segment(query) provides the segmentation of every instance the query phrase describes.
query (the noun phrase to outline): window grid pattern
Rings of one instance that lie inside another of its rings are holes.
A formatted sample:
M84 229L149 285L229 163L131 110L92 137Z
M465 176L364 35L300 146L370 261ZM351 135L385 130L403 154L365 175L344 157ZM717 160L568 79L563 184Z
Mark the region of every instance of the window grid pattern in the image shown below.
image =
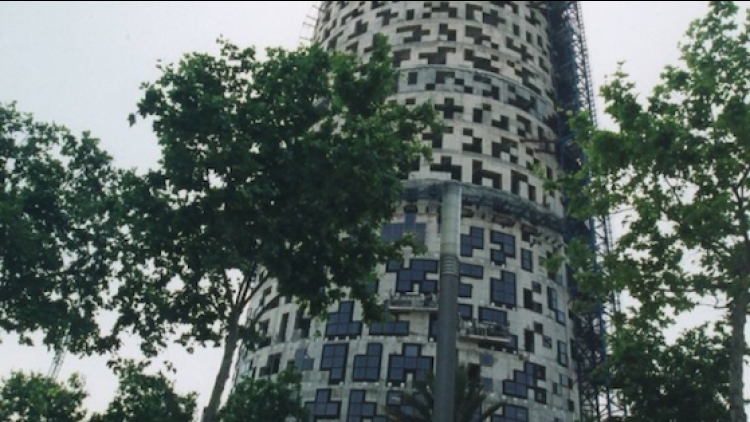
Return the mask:
M492 422L528 422L528 409L522 406L512 405L507 404L503 406L503 412L502 416L494 415L492 418Z
M513 397L527 399L529 393L529 389L533 390L534 398L538 401L541 396L546 403L546 389L538 387L538 381L546 381L546 367L529 362L525 362L523 372L515 369L513 379L508 379L503 381L503 394Z
M484 274L482 265L477 265L465 263L461 262L459 266L459 273L461 277L466 277L476 279L482 279Z
M521 248L521 265L522 269L528 272L534 272L533 252L530 250Z
M433 357L421 356L421 345L415 344L403 344L402 354L391 354L389 357L388 382L401 383L405 382L408 374L412 374L415 381L426 381L428 372L432 370L433 366Z
M339 401L331 401L331 389L317 389L315 400L311 402L306 402L306 407L315 422L316 421L326 419L334 419L338 420L340 416L341 402Z
M344 379L347 365L348 351L348 344L344 343L345 344L328 344L324 346L322 352L320 370L329 371L329 384L336 384L342 382Z
M326 326L326 336L328 339L332 339L344 337L355 338L361 335L362 329L362 322L353 320L354 303L351 301L344 301L339 304L339 308L337 312L330 313Z
M308 356L306 348L300 348L295 351L294 364L296 368L300 371L308 371L313 370L314 366L314 359Z
M481 307L479 309L479 321L482 322L497 323L495 324L505 325L508 323L507 314L505 311L491 308Z
M556 320L559 324L566 325L566 317L565 312L561 310L559 306L559 302L558 291L552 287L548 287L547 291L548 297L548 307L555 315Z
M376 403L366 401L366 394L365 390L351 390L348 407L347 422L362 422L366 419L370 420L376 416Z
M396 320L398 321L393 321L378 323L374 323L370 324L369 329L370 335L389 336L400 336L398 337L407 336L409 333L410 325L409 321L404 321Z
M487 367L491 367L494 366L495 360L494 362L494 357L492 354L488 353L482 353L480 356L480 360L481 366Z
M491 231L490 238L490 243L492 244L499 245L500 247L499 251L503 254L503 258L516 258L516 240L515 236L503 232L495 231Z
M461 298L470 298L472 297L473 287L471 284L465 283L459 283L459 291L458 296Z
M380 376L382 352L382 345L378 343L368 343L366 354L362 355L358 355L354 357L353 372L353 381L364 381L375 382L379 380Z
M414 292L415 286L419 286L420 293L437 293L437 281L427 279L427 274L438 274L438 261L429 259L411 259L408 268L401 263L392 261L388 264L387 271L396 273L396 292L401 293L407 293Z
M515 273L502 270L500 279L494 278L490 279L491 286L490 293L490 299L494 305L503 306L515 307L517 304L516 277Z
M389 223L382 226L381 237L384 241L390 242L394 242L404 237L404 235L411 233L415 235L416 241L420 244L425 245L426 223L416 223L416 212L407 212L405 215L404 223Z
M460 245L460 253L462 257L472 257L474 250L480 250L484 248L484 229L477 227L471 227L468 235L461 234Z
M569 360L567 347L567 343L562 341L558 341L558 349L557 360L560 365L567 368L569 364Z
M473 316L473 306L469 304L458 304L458 309L459 317L464 320L471 320Z

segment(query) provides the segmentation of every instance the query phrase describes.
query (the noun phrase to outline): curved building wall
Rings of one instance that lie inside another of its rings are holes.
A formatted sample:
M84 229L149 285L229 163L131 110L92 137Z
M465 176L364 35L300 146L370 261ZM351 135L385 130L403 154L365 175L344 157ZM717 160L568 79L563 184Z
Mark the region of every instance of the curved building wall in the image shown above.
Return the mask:
M431 101L442 114L447 128L442 140L424 139L433 146L433 163L424 162L409 176L407 198L392 222L382 230L386 238L397 238L407 231L416 232L428 248L427 254L384 266L378 291L389 303L394 321L368 326L362 323L359 306L349 301L332 307L327 321L309 321L292 304L279 300L261 319L261 328L270 336L255 353L243 352L237 374L258 377L270 376L292 363L304 372L303 397L315 420L384 421L384 406L400 406L400 394L435 367L436 309L440 241L439 198L433 194L442 180L461 180L464 194L461 233L458 356L494 399L505 403L491 421L573 421L578 419L578 396L571 353L572 324L568 320L568 292L561 274L548 274L541 263L549 254L562 252L560 196L544 192L540 174L554 178L558 170L553 145L547 141L555 137L552 74L545 13L536 6L547 2L521 2L323 1L313 39L328 48L367 56L375 34L388 34L400 75L396 99L406 105ZM252 305L255 310L275 297L273 284Z

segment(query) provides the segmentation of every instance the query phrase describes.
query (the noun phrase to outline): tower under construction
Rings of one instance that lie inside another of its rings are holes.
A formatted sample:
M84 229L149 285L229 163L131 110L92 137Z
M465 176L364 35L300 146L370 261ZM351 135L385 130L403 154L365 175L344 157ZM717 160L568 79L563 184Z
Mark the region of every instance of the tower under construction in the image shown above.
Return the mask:
M569 308L576 295L575 280L562 267L552 272L544 262L563 255L572 236L587 235L593 249L606 248L610 241L607 220L576 221L566 217L564 196L544 190L544 181L578 168L583 158L565 119L569 112L585 110L595 117L580 2L496 1L322 1L316 9L312 40L330 50L347 51L367 58L376 33L388 35L399 76L394 99L406 105L432 102L444 120L445 132L442 137L424 137L433 150L433 162L423 162L405 181L404 197L392 222L383 228L382 237L393 240L412 232L428 252L382 266L378 290L392 318L382 323L364 324L359 305L348 300L331 307L326 321L311 320L291 302L275 299L273 284L257 298L250 309L266 309L257 326L265 338L254 351L242 350L237 370L241 376L269 377L291 364L303 372L303 400L314 421L386 421L385 409L407 406L402 397L433 370L440 374L436 356L442 332L439 325L441 239L454 234L445 232L444 187L451 182L460 186L457 259L456 358L489 395L489 402L502 402L491 422L573 422L585 417L602 422L612 411L606 377L595 377L592 371L606 359L604 310L596 306L584 314L573 314Z

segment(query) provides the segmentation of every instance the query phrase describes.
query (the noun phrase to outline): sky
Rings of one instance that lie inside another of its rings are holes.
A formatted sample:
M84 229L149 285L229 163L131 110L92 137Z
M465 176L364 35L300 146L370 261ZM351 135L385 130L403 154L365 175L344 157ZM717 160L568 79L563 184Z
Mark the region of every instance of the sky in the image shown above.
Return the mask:
M121 167L144 169L156 165L158 158L157 140L146 123L129 127L127 116L134 111L141 94L139 84L158 78L157 61L172 63L188 52L217 52L216 38L222 36L240 46L296 48L311 29L306 24L314 14L313 1L194 2L7 2L0 2L0 103L16 102L19 110L33 113L38 120L63 124L76 133L88 130L102 141L102 145ZM595 2L583 1L583 13L594 85L600 87L606 75L614 73L620 61L644 94L655 84L664 65L679 60L677 45L691 21L706 12L708 2L667 2L663 1ZM176 366L176 386L180 392L194 391L200 393L199 406L206 405L221 356L219 349L199 350L191 355L174 346L161 355ZM76 371L83 375L90 395L86 402L87 408L97 411L104 409L116 390L116 379L105 366L106 358L78 358L67 356L59 376L65 378ZM0 332L0 378L4 378L13 370L48 371L53 355L44 349L17 346L13 336ZM599 116L603 106L598 99ZM738 2L745 8L750 2ZM127 353L138 356L132 348ZM609 120L599 118L606 126Z

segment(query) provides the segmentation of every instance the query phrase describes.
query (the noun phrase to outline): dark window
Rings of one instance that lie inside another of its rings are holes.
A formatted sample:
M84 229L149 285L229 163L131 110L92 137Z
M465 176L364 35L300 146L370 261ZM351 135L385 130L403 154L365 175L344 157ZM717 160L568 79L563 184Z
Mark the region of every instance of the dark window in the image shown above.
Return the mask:
M528 411L525 407L507 404L503 406L503 416L492 416L492 422L528 422Z
M354 381L369 381L374 382L379 380L380 376L382 349L382 345L377 343L370 343L367 347L367 351L365 355L358 355L354 357L353 374L352 376Z
M323 347L320 369L329 371L329 384L335 384L343 381L345 374L347 364L348 344L328 344Z
M287 337L286 335L287 331L289 318L289 314L285 313L282 317L279 330L278 335L280 341L286 341Z
M533 294L532 290L526 289L523 290L524 304L524 308L529 309L533 309Z
M305 403L307 409L314 420L325 419L334 419L338 420L340 416L340 412L341 402L335 401L337 402L331 401L331 389L319 389L316 393L315 401Z
M532 376L535 380L546 381L546 368L542 365L537 364L530 362L524 362L524 371L528 374Z
M281 354L280 353L276 354L268 355L266 374L271 375L278 373L280 369L281 358Z
M491 249L490 254L490 260L496 265L501 266L505 265L506 261L504 252L498 249Z
M480 265L476 265L464 263L460 263L459 270L460 276L478 279L483 279L483 267Z
M366 402L366 394L365 390L352 390L350 394L347 422L361 422L366 419L370 419L376 416L376 403Z
M495 231L491 231L490 241L492 244L501 245L501 250L506 257L515 258L516 254L515 249L516 241L515 236L511 235L501 232Z
M523 292L524 304L524 308L529 309L533 311L538 313L542 313L542 304L533 300L533 294L532 290L528 289L524 289Z
M403 293L414 292L415 286L420 286L420 293L437 293L437 281L427 279L427 274L431 273L435 275L438 271L438 261L426 259L412 259L409 263L409 267L404 267L400 262L392 262L387 265L387 272L396 272L396 292Z
M524 347L525 351L532 353L535 351L535 335L534 331L529 330L525 330L524 333Z
M532 289L534 293L539 293L540 295L542 291L542 287L541 283L537 282L533 281L535 282L532 282Z
M390 322L378 323L371 323L369 330L370 335L393 336L407 336L409 333L409 321L388 321Z
M461 256L468 257L473 256L473 251L477 249L484 249L484 228L472 227L471 226L469 235L461 235L460 246L460 250Z
M494 358L492 354L486 353L482 353L480 356L480 362L482 366L488 367L492 367L494 364Z
M534 394L535 401L538 403L545 404L547 403L547 390L542 388L536 388Z
M547 291L548 297L548 306L550 310L552 310L556 317L556 321L564 326L566 323L566 316L564 311L560 310L559 305L558 291L552 287L548 287Z
M557 360L560 365L566 367L568 366L568 355L567 346L566 342L560 341L558 341L558 353Z
M408 77L408 83L409 85L413 85L417 84L418 80L418 72L409 72Z
M533 254L531 250L525 249L521 249L521 265L522 269L529 272L533 272Z
M503 325L507 324L507 313L504 311L490 308L480 307L479 310L479 322L489 322Z
M558 396L562 394L562 389L559 383L553 383L552 390L553 394Z
M490 298L493 304L498 305L506 305L512 307L516 307L516 278L514 273L506 271L501 271L501 279L491 278L491 296Z
M390 223L386 224L382 227L381 234L382 239L386 241L391 242L401 239L405 234L410 233L414 234L418 243L424 244L425 240L426 223L416 223L416 210L405 210L404 223Z
M307 348L300 348L295 351L295 355L294 364L299 371L306 371L313 370L314 359L310 358L307 353Z
M458 304L458 309L460 318L464 320L471 320L473 317L473 309L472 305L468 304Z
M459 297L464 298L471 298L472 296L473 285L466 283L460 283L459 286Z
M326 327L326 337L330 339L341 337L356 337L361 334L362 324L360 321L353 321L353 317L354 303L351 301L345 301L340 303L339 308L337 312L330 313Z
M503 394L508 396L520 398L524 399L528 398L527 386L518 383L511 380L503 380Z
M416 381L426 381L428 373L432 370L433 364L433 357L421 356L421 346L416 344L404 344L402 351L402 355L392 354L389 357L388 381L401 383L406 381L406 374L411 373Z
M565 388L572 388L572 379L567 376L563 374L560 374L559 377L560 385Z
M546 348L552 348L552 338L548 336L543 336L543 346Z
M311 319L304 317L303 312L297 311L295 316L294 331L295 340L300 339L304 339L309 337L310 328L311 324Z

